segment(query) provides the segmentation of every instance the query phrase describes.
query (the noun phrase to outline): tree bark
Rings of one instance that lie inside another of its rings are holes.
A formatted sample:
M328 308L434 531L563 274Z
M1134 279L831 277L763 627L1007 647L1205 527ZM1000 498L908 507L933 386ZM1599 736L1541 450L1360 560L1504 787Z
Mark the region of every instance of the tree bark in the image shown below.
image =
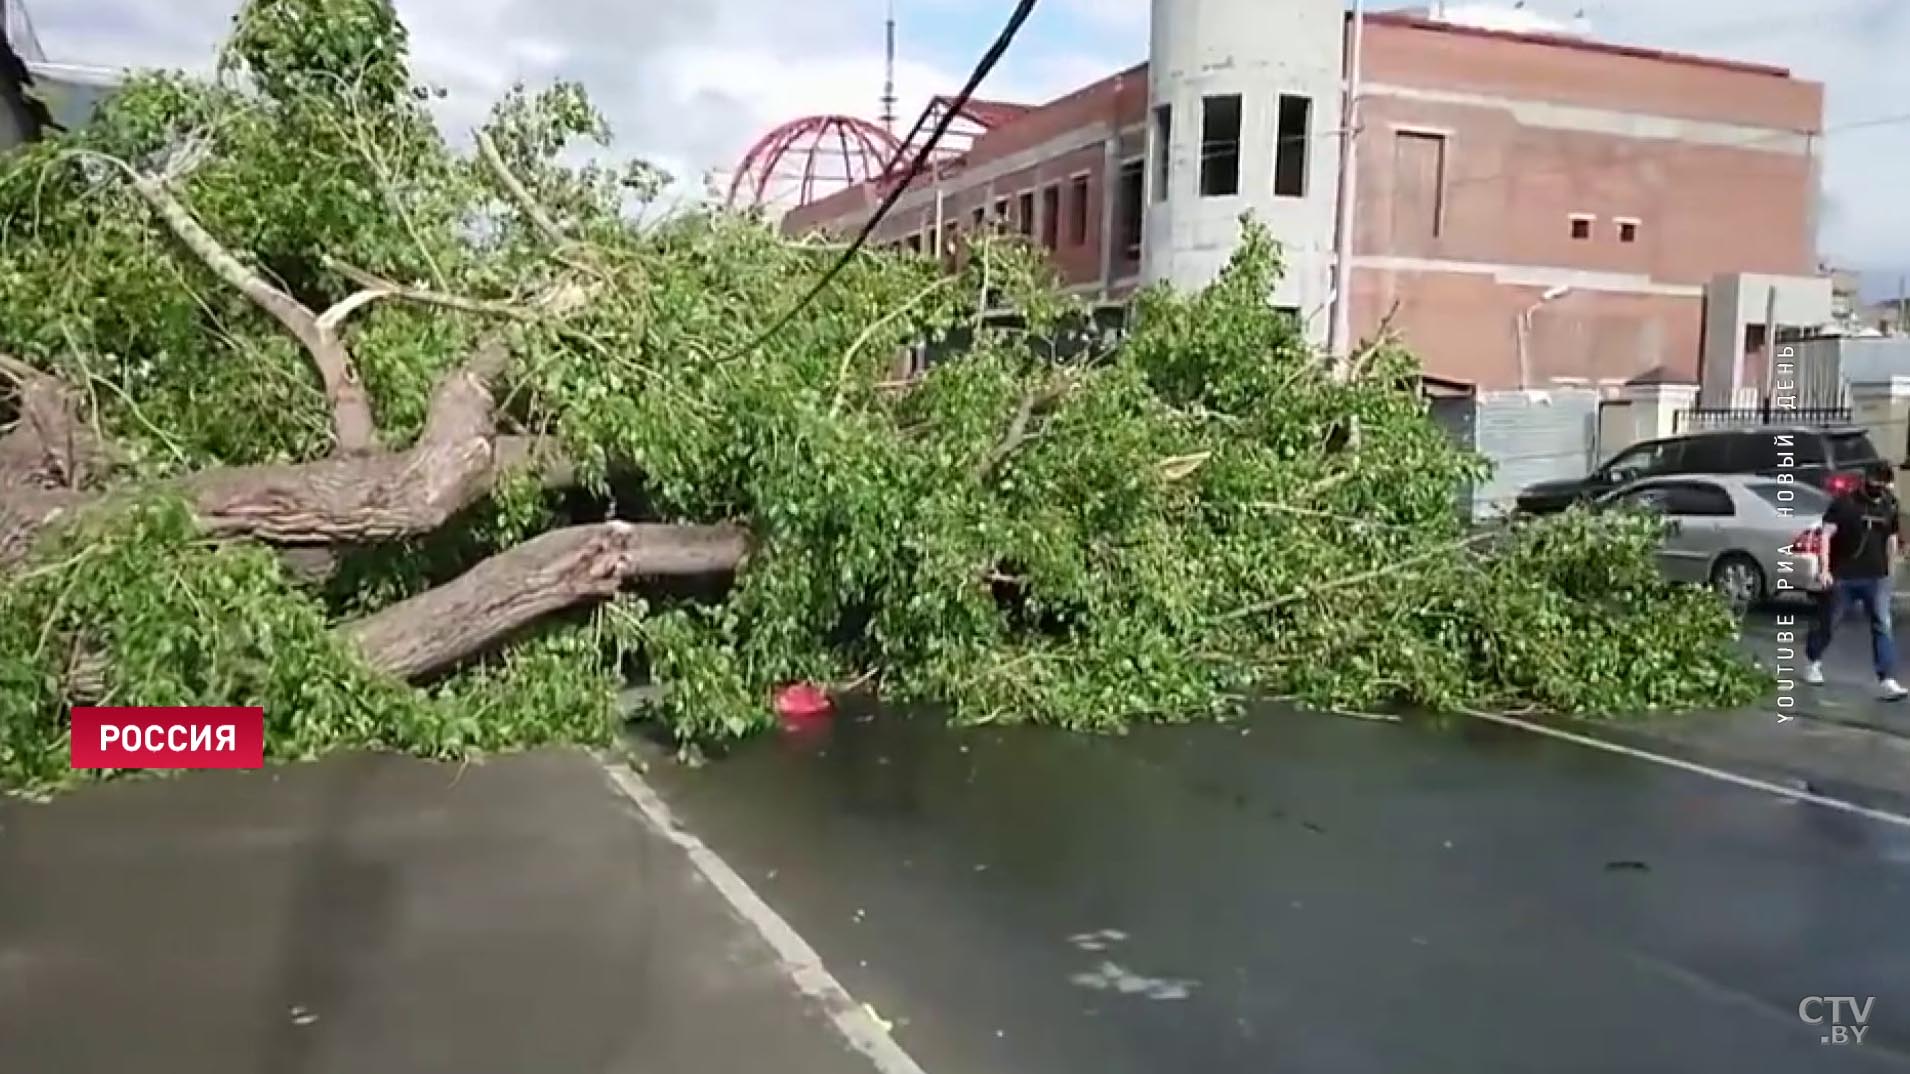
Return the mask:
M548 486L560 487L574 477L550 443L496 435L493 400L487 383L503 366L507 352L500 340L483 345L465 367L447 376L434 393L423 432L412 447L402 452L330 457L307 463L220 468L185 476L177 484L209 535L225 538L252 537L280 545L305 546L368 542L417 535L435 530L492 490L501 472L512 466L536 466ZM96 498L67 488L49 487L48 469L78 467L44 445L35 426L24 422L0 442L0 459L24 460L13 470L0 469L0 568L12 563L27 550L37 533L69 511Z
M292 333L304 347L318 372L333 415L334 436L340 452L363 453L376 447L376 429L367 392L358 378L352 358L338 333L345 316L383 295L365 291L349 297L319 315L250 269L209 233L170 190L165 176L144 175L117 158L105 158L125 173L137 193L183 245L214 273Z
M0 439L0 567L26 554L37 534L66 511L86 501L78 485L106 469L112 456L83 419L76 394L62 382L10 357L0 356L0 374L16 386L18 423Z
M12 357L0 355L0 376L14 384L19 420L15 427L0 438L0 485L29 484L45 487L77 488L109 469L113 454L85 420L81 403L71 386Z
M455 580L339 628L374 668L405 679L416 679L480 653L538 619L578 603L611 597L629 580L645 576L708 574L735 570L747 551L747 535L740 527L605 522L550 531L488 559Z

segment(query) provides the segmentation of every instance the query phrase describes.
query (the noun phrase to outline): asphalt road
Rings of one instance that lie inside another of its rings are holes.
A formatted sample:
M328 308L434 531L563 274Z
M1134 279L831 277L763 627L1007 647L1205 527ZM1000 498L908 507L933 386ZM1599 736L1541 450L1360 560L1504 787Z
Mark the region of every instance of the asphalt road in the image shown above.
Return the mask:
M678 812L814 945L851 990L896 1023L896 1036L930 1074L1056 1074L1060 1072L1610 1072L1910 1071L1910 831L1628 759L1463 720L1447 731L1289 712L1267 714L1246 727L1150 729L1116 741L1033 732L949 734L922 720L840 718L833 730L763 745L707 769L652 774ZM1824 1045L1827 1027L1802 1023L1798 1004L1809 995L1875 996L1863 1045Z
M799 992L768 946L613 787L594 757L545 752L462 769L388 757L349 757L252 773L207 773L86 790L43 806L0 803L0 1072L7 1074L746 1074L865 1074L870 1069Z
M257 773L213 773L93 789L44 806L0 805L0 1072L611 1074L1067 1074L1286 1073L1910 1071L1910 831L1469 720L1447 730L1276 711L1246 726L1149 729L1119 740L1003 730L954 734L924 719L841 717L816 734L773 737L701 770L652 765L648 785L755 893L740 895L592 757L552 752L456 768L361 756ZM1873 997L1862 1045L1829 1045L1797 1012L1807 996ZM838 1031L872 1009L912 1059L880 1066ZM853 996L819 992L800 937Z

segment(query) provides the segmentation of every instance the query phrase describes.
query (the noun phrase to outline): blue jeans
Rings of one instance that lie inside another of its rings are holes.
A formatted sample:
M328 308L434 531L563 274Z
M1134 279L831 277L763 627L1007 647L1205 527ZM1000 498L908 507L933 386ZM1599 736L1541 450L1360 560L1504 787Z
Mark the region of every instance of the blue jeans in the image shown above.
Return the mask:
M1846 579L1839 576L1828 590L1818 595L1817 618L1813 623L1806 641L1806 657L1813 663L1819 661L1830 644L1835 627L1852 601L1862 604L1868 616L1872 645L1874 669L1879 680L1893 676L1896 657L1892 630L1891 587L1889 578Z

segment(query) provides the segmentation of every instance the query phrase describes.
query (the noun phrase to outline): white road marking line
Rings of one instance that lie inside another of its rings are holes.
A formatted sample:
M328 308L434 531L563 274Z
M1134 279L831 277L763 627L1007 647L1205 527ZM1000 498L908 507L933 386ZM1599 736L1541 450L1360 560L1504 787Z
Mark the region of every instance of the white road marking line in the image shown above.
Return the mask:
M1550 727L1511 716L1481 712L1467 712L1469 716L1557 738L1577 744L1640 759L1705 776L1717 780L1791 799L1853 814L1910 830L1910 817L1884 810L1869 807L1700 764Z
M696 836L683 829L661 797L629 764L614 756L601 759L612 785L635 804L646 820L659 834L686 852L692 863L774 950L800 991L821 1005L850 1046L869 1058L879 1074L925 1074L923 1069L825 967L818 953L737 874L727 863Z

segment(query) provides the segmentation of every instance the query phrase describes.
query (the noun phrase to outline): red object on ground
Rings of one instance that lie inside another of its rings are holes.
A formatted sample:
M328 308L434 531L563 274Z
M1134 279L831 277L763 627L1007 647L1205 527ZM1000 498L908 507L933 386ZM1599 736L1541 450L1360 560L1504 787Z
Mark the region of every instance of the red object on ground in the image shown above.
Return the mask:
M833 709L832 702L822 689L811 683L797 683L784 688L776 695L774 703L776 712L785 720L797 720L814 719L829 715Z

